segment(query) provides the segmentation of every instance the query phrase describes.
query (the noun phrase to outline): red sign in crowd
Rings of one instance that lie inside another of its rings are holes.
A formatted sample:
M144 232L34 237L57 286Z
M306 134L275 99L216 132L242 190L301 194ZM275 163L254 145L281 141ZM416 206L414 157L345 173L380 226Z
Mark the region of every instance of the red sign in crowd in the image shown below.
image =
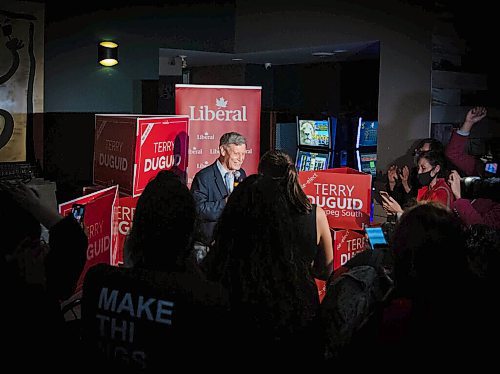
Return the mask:
M326 213L330 227L337 229L345 229L362 230L365 226L369 225L370 220L371 202L371 175L359 172L350 168L338 168L319 171L303 171L299 173L299 180L304 191L313 204L316 204L324 209Z
M83 270L79 278L76 289L76 293L82 288L84 277L89 268L99 263L111 263L111 256L113 252L116 252L117 240L114 221L114 212L117 204L118 194L118 186L116 185L64 203L59 205L59 213L64 216L71 214L72 207L76 204L84 205L85 211L83 218L84 229L88 238L88 246L86 255L87 259Z

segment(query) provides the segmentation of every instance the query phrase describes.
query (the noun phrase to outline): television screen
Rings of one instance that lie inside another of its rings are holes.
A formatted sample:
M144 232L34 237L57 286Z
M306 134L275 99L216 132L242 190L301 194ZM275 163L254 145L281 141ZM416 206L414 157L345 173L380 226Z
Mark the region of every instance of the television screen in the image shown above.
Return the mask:
M378 121L369 121L363 120L360 116L359 120L357 137L356 148L363 147L368 147L377 146Z
M330 147L331 134L330 131L330 124L329 120L312 120L298 119L297 117L298 137L298 143L299 147L301 146L320 147L326 148Z
M325 170L329 168L329 162L330 154L328 153L311 152L300 150L297 153L296 165L297 171Z
M376 168L377 154L375 153L364 153L357 151L358 170L365 173L370 174L374 177L376 176Z

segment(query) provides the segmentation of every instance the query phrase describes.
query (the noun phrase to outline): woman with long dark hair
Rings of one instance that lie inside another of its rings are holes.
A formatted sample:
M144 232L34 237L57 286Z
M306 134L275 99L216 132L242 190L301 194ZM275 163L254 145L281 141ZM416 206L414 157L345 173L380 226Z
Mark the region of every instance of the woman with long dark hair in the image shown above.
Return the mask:
M254 360L281 362L290 362L303 359L319 352L315 321L319 303L317 288L303 261L296 228L293 224L292 208L283 192L279 181L263 175L251 175L236 187L231 195L219 221L215 234L215 245L206 258L207 275L210 279L221 282L229 292L231 307L242 335L241 350L242 354L252 356Z
M279 150L272 150L265 153L260 160L258 169L260 174L271 177L278 182L280 188L289 206L292 220L291 224L298 236L299 246L299 252L307 264L312 266L312 273L316 278L326 280L333 270L333 247L331 234L327 218L324 210L320 207L311 203L304 192L298 180L298 174L291 158L288 154Z

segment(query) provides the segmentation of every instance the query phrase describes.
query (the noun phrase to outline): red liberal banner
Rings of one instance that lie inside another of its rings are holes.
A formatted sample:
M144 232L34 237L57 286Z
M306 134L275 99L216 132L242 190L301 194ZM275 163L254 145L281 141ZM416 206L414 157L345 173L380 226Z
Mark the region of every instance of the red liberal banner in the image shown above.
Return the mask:
M176 114L189 116L190 121L188 133L189 137L189 159L187 177L188 184L190 187L194 175L201 169L213 163L219 155L219 139L225 133L234 131L243 135L247 140L247 154L242 167L248 175L256 173L260 154L260 123L261 101L261 87L210 85L194 85L176 84Z
M299 180L304 191L313 204L316 204L324 209L326 213L330 228L362 230L365 226L369 224L371 204L371 175L359 172L350 168L337 168L320 171L303 171L299 172Z
M87 259L83 270L78 281L76 291L77 292L81 289L85 275L89 268L99 263L111 264L111 253L116 250L117 240L113 222L115 218L115 206L117 202L118 194L118 185L110 187L76 199L63 203L59 205L59 213L64 216L70 214L74 204L85 205L84 221L83 221L88 240L88 246L86 255Z

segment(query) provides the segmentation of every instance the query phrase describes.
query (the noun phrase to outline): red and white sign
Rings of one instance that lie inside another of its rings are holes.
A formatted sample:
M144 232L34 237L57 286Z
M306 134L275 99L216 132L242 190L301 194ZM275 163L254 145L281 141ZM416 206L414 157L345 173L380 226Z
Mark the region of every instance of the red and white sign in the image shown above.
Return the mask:
M135 212L138 200L140 196L133 197L120 193L115 211L114 226L117 232L117 244L113 249L111 253L111 265L117 266L123 263L123 253L125 240L131 227ZM95 185L93 186L87 186L83 187L83 194L86 195L103 189L104 187Z
M198 171L211 164L219 157L219 139L225 132L238 132L247 139L247 153L243 166L247 175L256 173L260 154L260 126L261 104L261 87L209 85L194 85L176 84L176 115L188 115L190 120L189 131L189 160L187 176L188 187L190 186L194 176Z
M365 236L364 232L360 232L352 230L335 230L331 229L332 234L334 253L334 258L333 263L334 271L345 264L349 260L354 256L365 249Z
M99 263L111 264L111 253L116 250L117 241L116 230L114 230L114 217L118 194L118 186L116 185L81 197L61 204L59 206L59 213L64 216L71 214L72 204L80 204L85 205L84 224L88 239L88 246L86 254L87 260L77 283L76 293L81 289L85 275L89 268Z
M333 268L335 273L339 268L345 265L347 261L348 261L357 254L365 249L365 233L352 230L337 230L331 229L334 253ZM318 291L320 301L321 303L326 294L326 281L315 279L315 281Z
M118 184L121 191L131 195L136 196L142 192L149 181L161 170L175 170L182 175L186 174L187 162L187 131L189 120L187 116L171 116L153 117L134 115L105 115L97 114L95 125L94 166L94 183L106 186L113 184Z
M370 222L371 196L371 175L359 172L350 168L337 168L320 171L303 171L299 172L299 181L304 191L312 203L316 204L324 209L329 223L330 228L361 230Z
M112 265L116 265L123 264L123 252L125 240L129 231L131 227L137 203L139 196L134 197L130 196L124 196L119 198L117 213L117 220L116 220L118 235L118 243L116 252L111 254L111 261Z

